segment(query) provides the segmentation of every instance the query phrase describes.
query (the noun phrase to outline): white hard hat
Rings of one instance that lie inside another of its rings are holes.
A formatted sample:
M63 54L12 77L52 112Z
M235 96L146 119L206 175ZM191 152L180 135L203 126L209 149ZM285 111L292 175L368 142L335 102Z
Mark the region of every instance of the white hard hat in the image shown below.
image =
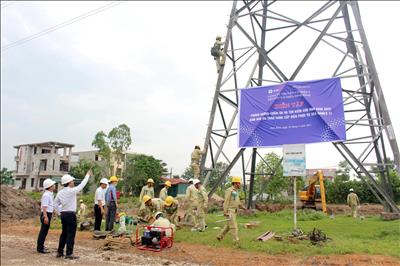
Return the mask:
M189 182L189 183L194 181L193 177L192 179L191 177L188 182Z
M349 190L350 192L354 191L353 188L350 188Z
M100 180L100 184L108 184L108 179L107 178L103 178Z
M68 174L64 175L63 175L61 179L62 186L63 185L64 185L74 180L75 178Z
M44 180L43 184L43 188L46 189L50 187L56 183L56 182L49 178L48 178Z
M201 182L199 179L194 179L193 182L194 186L195 185Z
M157 212L156 212L154 217L157 219L160 214L162 217L163 213L164 212L159 212L161 211Z

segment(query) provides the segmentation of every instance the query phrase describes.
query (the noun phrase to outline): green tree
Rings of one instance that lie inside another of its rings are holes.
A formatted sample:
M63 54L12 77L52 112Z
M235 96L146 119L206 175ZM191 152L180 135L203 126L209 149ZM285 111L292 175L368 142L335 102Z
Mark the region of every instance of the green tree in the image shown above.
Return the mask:
M181 176L183 179L190 180L188 179L194 178L194 174L192 168L193 167L188 166L188 168L187 166L184 172Z
M337 168L335 179L339 179L343 181L349 181L350 179L350 173L351 167L347 161L345 160L341 161L340 161L338 165L338 170Z
M283 176L283 168L281 162L281 157L273 152L271 152L263 156L264 160L259 162L256 167L256 171L259 175L255 176L255 193L258 193L258 198L260 198L263 193L267 193L267 200L274 200L278 198L283 191L287 190L290 183L290 178Z
M211 188L214 187L221 175L227 168L229 165L223 162L217 162L215 165L215 166L210 175L208 186L209 187ZM229 172L221 183L220 186L221 188L225 186L228 177L229 180Z
M88 171L88 170L92 169L93 177L93 179L89 180L88 184L84 187L83 192L86 193L89 191L92 184L98 184L101 178L104 177L103 169L95 162L84 159L83 159L78 162L78 164L72 167L71 168L69 172L71 175L78 179L83 179Z
M124 158L123 157L125 151L128 150L132 142L130 128L126 124L122 124L116 127L115 127L107 134L102 131L98 132L95 136L92 142L92 146L99 149L99 154L102 158L104 162L104 170L108 176L110 174L111 160L113 157L119 165Z
M391 183L393 190L394 201L398 204L400 203L400 177L396 170L392 169L390 169L389 174L389 180Z
M155 184L159 184L161 181L160 177L162 176L165 169L166 164L152 156L147 155L143 154L128 154L126 161L126 168L124 176L123 185L125 192L131 192L135 195L139 194L142 187L145 185L148 178L152 178L154 180Z
M13 183L12 172L13 171L7 170L9 169L3 167L1 170L1 174L0 172L1 178L1 184L8 184L8 185Z

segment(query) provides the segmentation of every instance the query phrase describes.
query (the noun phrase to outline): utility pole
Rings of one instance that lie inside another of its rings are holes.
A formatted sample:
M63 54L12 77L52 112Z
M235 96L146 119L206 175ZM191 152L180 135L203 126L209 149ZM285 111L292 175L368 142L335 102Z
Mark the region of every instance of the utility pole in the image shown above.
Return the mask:
M289 81L301 81L337 77L341 78L347 141L332 143L337 150L350 165L360 179L364 181L388 211L399 213L400 211L393 199L393 193L389 178L389 170L392 166L400 173L400 153L387 106L361 18L361 13L357 1L328 1L302 2L302 12L289 12L293 7L293 2L281 1L260 1L233 2L228 24L224 49L226 56L225 66L220 69L217 79L204 146L206 154L202 157L201 166L205 186L215 165L219 162L227 163L228 167L221 175L214 187L210 188L209 198L232 169L242 172L242 178L246 179L246 170L251 164L250 183L247 187L248 207L252 204L255 169L255 157L261 156L252 149L237 148L239 94L239 90L259 86L274 85ZM270 168L270 173L263 173L272 176L277 169ZM394 158L394 164L389 163L388 158ZM371 169L378 169L378 173L374 173Z

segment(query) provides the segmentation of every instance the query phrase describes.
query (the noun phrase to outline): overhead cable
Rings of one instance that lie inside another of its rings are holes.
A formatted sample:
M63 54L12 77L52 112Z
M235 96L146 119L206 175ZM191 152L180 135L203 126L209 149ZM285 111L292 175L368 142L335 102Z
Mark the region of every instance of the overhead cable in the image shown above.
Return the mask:
M118 2L113 2L98 8L92 10L85 13L81 15L68 20L54 26L50 27L35 34L26 37L11 43L3 46L1 49L2 52L6 50L23 44L35 39L43 36L59 29L67 26L77 22L86 18L97 14L101 12L116 6L122 3L124 3L120 1L116 1Z

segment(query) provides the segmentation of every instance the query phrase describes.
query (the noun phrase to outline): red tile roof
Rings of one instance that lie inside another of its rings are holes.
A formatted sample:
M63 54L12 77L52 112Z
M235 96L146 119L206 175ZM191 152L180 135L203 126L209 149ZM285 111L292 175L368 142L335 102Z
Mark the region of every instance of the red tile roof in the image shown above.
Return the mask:
M170 181L171 183L171 185L184 184L188 183L188 180L187 180L180 178L173 178L161 177L161 180L166 181Z

